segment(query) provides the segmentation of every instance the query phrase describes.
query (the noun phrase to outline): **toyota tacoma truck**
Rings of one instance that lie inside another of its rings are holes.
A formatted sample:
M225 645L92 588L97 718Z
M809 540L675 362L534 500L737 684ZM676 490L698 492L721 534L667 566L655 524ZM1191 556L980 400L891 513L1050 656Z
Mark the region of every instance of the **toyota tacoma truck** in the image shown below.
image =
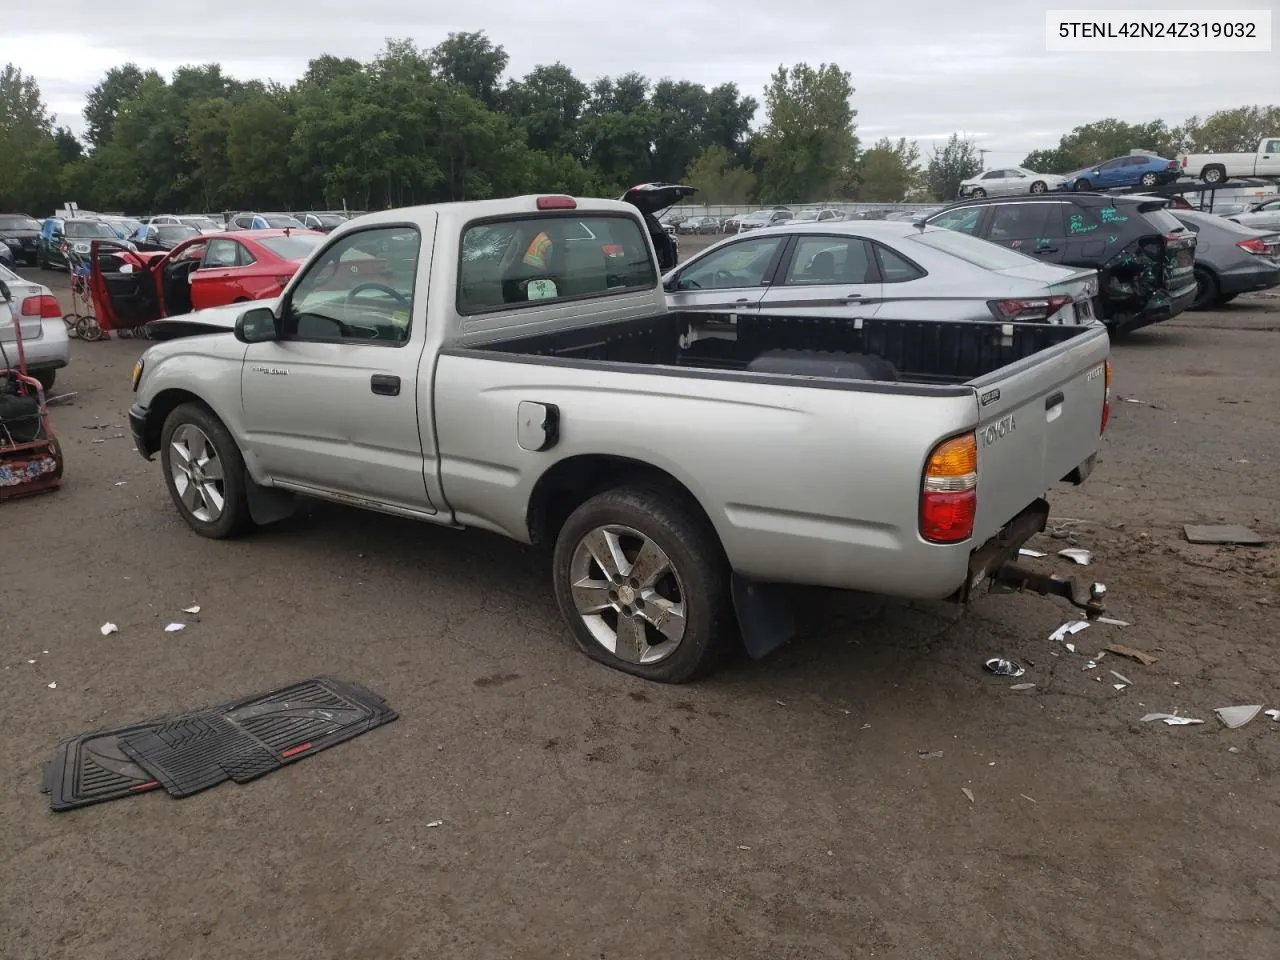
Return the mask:
M1280 178L1280 137L1272 136L1261 139L1254 153L1182 154L1178 158L1183 174L1199 178L1208 184L1216 184L1232 178L1243 177Z
M153 343L135 366L130 423L139 453L159 459L172 500L188 526L205 538L227 538L289 515L295 496L313 497L446 526L494 531L520 542L551 546L552 590L575 641L587 654L618 669L662 683L705 676L736 637L757 657L784 641L792 629L780 585L801 584L967 603L995 585L1057 595L1095 615L1102 605L1088 586L1038 573L1017 563L1019 547L1047 524L1046 490L1059 481L1082 483L1093 467L1110 403L1109 339L1103 326L926 321L668 312L649 233L634 205L556 195L434 205L369 214L335 228L275 299L202 311L152 324ZM370 257L382 264L353 285L342 275Z

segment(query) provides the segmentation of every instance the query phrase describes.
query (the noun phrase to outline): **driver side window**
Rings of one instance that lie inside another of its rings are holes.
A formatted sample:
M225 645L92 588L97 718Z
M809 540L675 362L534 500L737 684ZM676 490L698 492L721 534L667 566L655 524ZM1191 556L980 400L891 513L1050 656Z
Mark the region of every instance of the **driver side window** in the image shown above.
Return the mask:
M408 342L420 243L418 230L404 225L369 229L346 234L311 261L290 294L283 316L285 338L312 341L376 342L395 346Z
M706 289L760 286L784 239L781 235L776 237L756 238L732 244L715 252L692 264L680 274L675 288L680 291Z

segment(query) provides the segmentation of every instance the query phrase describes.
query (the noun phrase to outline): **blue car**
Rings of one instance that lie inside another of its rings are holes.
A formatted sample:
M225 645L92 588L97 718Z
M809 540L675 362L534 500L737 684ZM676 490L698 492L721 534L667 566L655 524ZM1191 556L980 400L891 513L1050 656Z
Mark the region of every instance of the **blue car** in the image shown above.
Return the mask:
M1095 166L1086 168L1067 175L1064 189L1076 191L1105 190L1126 187L1139 187L1150 188L1177 180L1181 174L1180 166L1174 161L1148 154L1132 154L1109 160Z

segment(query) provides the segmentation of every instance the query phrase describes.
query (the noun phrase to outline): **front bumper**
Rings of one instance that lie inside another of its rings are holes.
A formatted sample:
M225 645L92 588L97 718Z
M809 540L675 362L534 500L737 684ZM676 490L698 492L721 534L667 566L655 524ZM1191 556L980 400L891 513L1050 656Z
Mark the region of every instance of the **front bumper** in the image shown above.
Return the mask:
M135 448L144 459L151 460L152 456L152 451L148 449L147 429L149 417L148 408L134 402L130 407L128 415L131 433L134 441Z

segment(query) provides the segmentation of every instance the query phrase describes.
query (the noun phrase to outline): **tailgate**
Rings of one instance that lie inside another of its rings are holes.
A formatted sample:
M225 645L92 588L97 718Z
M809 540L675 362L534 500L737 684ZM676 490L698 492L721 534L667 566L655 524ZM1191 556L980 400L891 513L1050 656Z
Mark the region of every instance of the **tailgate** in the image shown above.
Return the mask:
M973 537L978 544L984 542L1052 486L1094 455L1099 447L1106 383L1104 365L1109 353L1109 337L1103 325L1083 328L1072 338L972 382L979 404L977 512Z

